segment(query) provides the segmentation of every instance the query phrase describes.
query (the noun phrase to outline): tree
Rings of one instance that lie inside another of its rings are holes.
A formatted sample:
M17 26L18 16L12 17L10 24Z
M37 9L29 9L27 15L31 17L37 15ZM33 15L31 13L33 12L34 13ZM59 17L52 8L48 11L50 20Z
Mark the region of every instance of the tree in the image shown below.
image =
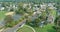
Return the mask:
M18 10L14 12L16 12L18 14L24 14L25 12L23 8L22 7L18 7Z
M55 23L55 27L57 32L60 32L60 16L58 16L57 18L56 16Z
M35 27L39 27L39 24L41 20L39 19L41 18L37 18L33 21L32 22L33 26Z
M18 8L16 12L15 10L16 14L24 14L25 13L23 7L23 3L18 3L17 6L18 4Z
M39 24L38 24L40 21L39 17L38 19L35 19L35 26L37 26L38 28Z
M13 19L11 15L7 15L4 20L6 25L4 26L8 27L12 27L12 26L13 22L12 24L13 20Z

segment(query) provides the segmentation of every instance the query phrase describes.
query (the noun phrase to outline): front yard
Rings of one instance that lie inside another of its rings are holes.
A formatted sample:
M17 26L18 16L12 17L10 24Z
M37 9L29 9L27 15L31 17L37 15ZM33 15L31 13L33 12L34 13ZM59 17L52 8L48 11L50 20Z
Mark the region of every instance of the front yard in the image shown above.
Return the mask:
M0 11L0 20L2 20L5 16L6 11Z

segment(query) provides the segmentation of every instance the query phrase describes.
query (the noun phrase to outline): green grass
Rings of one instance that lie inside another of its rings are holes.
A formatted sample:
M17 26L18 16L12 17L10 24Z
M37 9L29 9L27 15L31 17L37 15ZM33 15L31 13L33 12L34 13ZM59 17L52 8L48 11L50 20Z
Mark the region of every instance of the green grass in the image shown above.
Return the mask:
M34 28L36 32L56 32L56 30L51 27L54 25L49 24L48 25L44 25L46 26L42 28L38 27L32 27ZM16 32L33 32L31 29L25 26L21 28Z
M4 18L5 16L6 11L0 11L0 20Z
M56 16L56 10L52 10L50 11L53 16Z
M22 26L24 27L18 29L17 32L32 32L34 31L30 28L26 26Z
M44 25L46 26L42 28L38 27L35 27L36 32L55 32L57 31L53 29L51 24L47 24L49 25Z

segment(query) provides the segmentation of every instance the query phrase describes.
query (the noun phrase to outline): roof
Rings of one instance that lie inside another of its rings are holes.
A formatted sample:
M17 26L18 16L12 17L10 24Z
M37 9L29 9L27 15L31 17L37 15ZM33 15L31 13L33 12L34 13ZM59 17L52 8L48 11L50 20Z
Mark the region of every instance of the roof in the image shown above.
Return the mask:
M15 13L13 12L9 12L4 15L13 15Z
M19 19L23 16L22 15L17 14L13 15L14 22L15 21L21 20Z

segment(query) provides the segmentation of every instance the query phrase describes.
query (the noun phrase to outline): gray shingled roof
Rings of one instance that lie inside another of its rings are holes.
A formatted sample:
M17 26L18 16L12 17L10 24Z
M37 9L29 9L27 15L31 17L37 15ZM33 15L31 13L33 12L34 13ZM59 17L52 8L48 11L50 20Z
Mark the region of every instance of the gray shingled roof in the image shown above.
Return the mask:
M14 21L15 21L19 20L22 16L23 15L15 14L13 17Z

